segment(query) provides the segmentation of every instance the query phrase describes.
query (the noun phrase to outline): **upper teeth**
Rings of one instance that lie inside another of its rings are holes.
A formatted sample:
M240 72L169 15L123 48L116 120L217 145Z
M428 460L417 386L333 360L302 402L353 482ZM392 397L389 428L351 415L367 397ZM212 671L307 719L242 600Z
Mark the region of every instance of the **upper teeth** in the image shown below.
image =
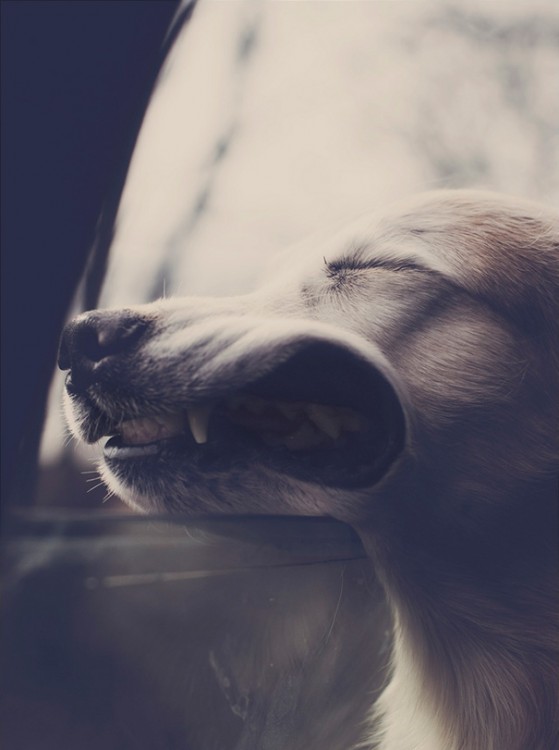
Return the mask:
M342 421L340 412L331 407L328 407L315 404L310 404L306 406L306 411L312 423L332 439L338 439L342 430Z
M350 408L302 402L282 402L247 396L237 396L228 400L225 405L229 419L240 426L257 433L270 444L281 444L295 450L315 447L331 440L336 440L345 432L363 431L366 427L363 418ZM209 421L214 405L191 406L182 413L126 420L119 425L119 431L125 443L131 445L146 444L183 434L186 422L196 443L203 444L207 442Z
M203 444L207 442L208 436L208 424L211 411L211 406L204 406L190 407L186 412L188 424L190 428L193 437L197 444Z
M227 401L229 419L248 429L256 432L268 443L274 445L283 445L294 450L301 450L321 445L331 440L336 440L345 432L354 432L364 430L366 425L362 417L352 409L342 407L303 402L280 402L249 396L239 396Z

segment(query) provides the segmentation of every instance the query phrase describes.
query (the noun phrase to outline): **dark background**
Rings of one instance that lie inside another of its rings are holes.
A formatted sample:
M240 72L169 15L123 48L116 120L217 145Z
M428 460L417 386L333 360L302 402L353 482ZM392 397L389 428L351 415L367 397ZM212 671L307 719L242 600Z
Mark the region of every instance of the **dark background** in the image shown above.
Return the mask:
M32 503L35 467L49 381L55 364L58 335L93 247L94 251L84 290L84 307L94 306L112 233L114 218L126 171L151 90L165 55L194 5L185 3L169 32L180 5L178 0L79 0L1 0L2 107L2 230L2 493L4 505Z

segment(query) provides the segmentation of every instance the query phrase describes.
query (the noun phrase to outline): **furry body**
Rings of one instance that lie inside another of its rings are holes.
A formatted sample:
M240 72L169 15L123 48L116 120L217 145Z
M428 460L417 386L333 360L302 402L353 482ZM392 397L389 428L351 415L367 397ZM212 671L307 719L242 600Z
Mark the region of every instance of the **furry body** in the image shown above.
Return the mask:
M102 470L109 487L137 509L209 513L329 514L352 525L360 535L385 588L394 616L393 675L371 716L371 727L363 746L393 750L553 750L558 739L557 526L557 447L559 279L559 220L550 211L528 202L472 191L429 193L359 222L326 243L302 246L282 258L269 281L253 294L229 299L170 299L127 310L86 313L68 326L61 347L61 367L71 370L66 407L76 435L90 442L115 433L128 438L106 453ZM256 393L288 403L320 403L358 410L358 398L366 404L367 427L355 436L336 411L342 435L339 452L322 434L300 448L285 450L293 434L279 432L277 417L271 437L262 424L250 427L245 450L235 452L230 430L248 424L235 405L219 406L232 394ZM208 442L181 437L181 451L166 447L180 413L200 414L211 409ZM358 464L348 473L338 457L364 454L374 444L375 473L369 476ZM331 458L322 468L317 457L323 447ZM129 458L145 450L144 462Z

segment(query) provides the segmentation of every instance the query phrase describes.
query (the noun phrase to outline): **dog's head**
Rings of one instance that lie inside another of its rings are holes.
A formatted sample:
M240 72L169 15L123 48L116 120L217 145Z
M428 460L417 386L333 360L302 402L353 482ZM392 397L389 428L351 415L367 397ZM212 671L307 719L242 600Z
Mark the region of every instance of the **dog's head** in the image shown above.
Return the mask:
M329 514L352 522L402 498L424 511L451 498L468 520L480 508L547 480L555 467L553 410L557 396L557 337L559 274L559 221L538 205L484 193L458 191L431 193L359 223L337 237L286 254L267 283L251 295L225 299L169 299L129 309L86 312L67 326L61 343L60 366L67 371L66 408L73 433L86 442L104 441L102 473L109 486L137 509L211 513Z

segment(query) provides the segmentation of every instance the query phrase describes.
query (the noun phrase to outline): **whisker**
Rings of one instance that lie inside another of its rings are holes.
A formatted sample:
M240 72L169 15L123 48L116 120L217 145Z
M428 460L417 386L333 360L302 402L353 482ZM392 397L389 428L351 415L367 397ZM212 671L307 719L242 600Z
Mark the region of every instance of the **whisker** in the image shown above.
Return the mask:
M87 494L104 485L104 483L102 480L87 490Z
M110 499L115 496L115 495L114 491L110 490L108 490L108 491L102 500L102 503L105 503Z
M341 572L340 590L330 626L328 631L322 642L321 647L322 648L327 644L333 631L334 627L340 607L341 602L344 588L344 579L346 568L345 564Z

